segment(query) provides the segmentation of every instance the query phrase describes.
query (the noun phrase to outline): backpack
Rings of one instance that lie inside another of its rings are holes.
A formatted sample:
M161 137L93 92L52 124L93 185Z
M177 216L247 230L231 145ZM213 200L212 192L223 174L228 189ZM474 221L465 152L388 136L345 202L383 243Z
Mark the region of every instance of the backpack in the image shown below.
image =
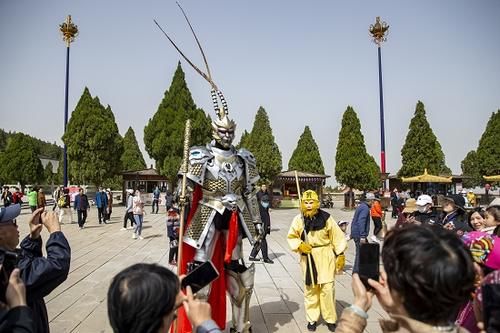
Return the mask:
M65 196L61 196L58 200L57 205L58 203L58 207L62 208L65 207L66 203L66 199Z

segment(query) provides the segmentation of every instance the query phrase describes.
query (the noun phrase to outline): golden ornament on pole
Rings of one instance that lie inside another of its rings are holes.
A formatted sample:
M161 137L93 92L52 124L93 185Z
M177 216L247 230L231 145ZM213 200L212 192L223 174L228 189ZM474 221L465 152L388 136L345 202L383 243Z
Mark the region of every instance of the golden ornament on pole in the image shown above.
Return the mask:
M382 42L383 42L387 41L387 38L389 26L385 21L380 21L380 17L378 15L376 18L376 23L371 25L370 24L369 31L373 38L373 42L377 44L380 48Z
M60 30L63 35L63 39L66 43L68 48L71 42L72 43L78 34L78 26L73 23L71 17L71 15L68 15L65 22L61 24L60 25Z

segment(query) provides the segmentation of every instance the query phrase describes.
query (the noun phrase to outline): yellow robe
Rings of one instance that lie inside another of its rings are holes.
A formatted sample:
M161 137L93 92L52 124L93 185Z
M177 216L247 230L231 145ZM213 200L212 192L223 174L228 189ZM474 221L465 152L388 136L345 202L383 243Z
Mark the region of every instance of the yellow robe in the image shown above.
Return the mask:
M311 254L315 262L318 275L317 278L318 285L335 281L334 280L336 268L336 257L335 253L339 254L345 251L347 244L345 236L340 228L331 216L328 219L324 228L316 231L309 231L307 238L308 242L313 248ZM289 230L287 238L289 246L293 251L298 252L298 248L302 241L301 237L304 227L304 223L300 214L295 217ZM301 255L300 260L304 281L306 272L307 257Z

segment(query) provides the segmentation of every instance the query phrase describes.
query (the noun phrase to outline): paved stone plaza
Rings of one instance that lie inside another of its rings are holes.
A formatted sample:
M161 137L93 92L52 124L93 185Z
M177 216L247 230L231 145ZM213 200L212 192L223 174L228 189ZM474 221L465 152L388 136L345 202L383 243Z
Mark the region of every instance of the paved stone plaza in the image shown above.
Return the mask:
M80 231L76 223L62 225L62 229L69 241L72 249L71 267L68 279L46 298L51 329L53 333L68 332L111 332L107 317L106 294L111 278L122 269L134 263L143 262L157 263L168 266L168 243L165 232L165 210L160 208L160 214L149 214L145 216L143 234L145 240L133 240L131 231L120 231L124 209L120 207L114 207L110 224L98 225L96 208L92 207L85 228ZM297 210L273 210L271 214L272 232L268 238L270 257L276 263L272 264L256 263L256 282L251 304L251 319L255 333L276 332L298 333L307 332L303 301L303 286L297 254L292 252L287 245L286 236L290 223ZM351 279L350 269L353 262L354 243L350 240L347 255L346 274L337 276L336 287L336 301L338 314L352 302ZM375 299L374 304L369 313L370 317L366 332L379 332L378 319L384 313ZM28 233L28 210L24 209L18 221L21 239ZM334 208L329 210L337 221L341 219L351 220L353 213ZM326 325L318 325L317 333L328 332ZM247 258L251 247L245 243L245 252ZM47 240L47 233L45 229L41 236ZM72 217L76 222L76 214Z

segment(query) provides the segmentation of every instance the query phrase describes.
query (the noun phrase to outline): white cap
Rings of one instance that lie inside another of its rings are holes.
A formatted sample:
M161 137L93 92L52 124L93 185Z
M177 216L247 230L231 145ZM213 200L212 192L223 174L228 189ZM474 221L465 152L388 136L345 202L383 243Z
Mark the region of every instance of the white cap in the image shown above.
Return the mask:
M376 199L374 194L370 192L369 192L367 193L366 194L366 200L374 200Z
M132 189L127 189L127 191L129 194L133 194L134 192L134 190Z
M416 205L420 206L424 206L428 204L432 204L433 203L432 198L428 195L424 194L422 195L421 195L417 198Z
M464 189L462 189L460 193L461 194L465 194L468 192Z

